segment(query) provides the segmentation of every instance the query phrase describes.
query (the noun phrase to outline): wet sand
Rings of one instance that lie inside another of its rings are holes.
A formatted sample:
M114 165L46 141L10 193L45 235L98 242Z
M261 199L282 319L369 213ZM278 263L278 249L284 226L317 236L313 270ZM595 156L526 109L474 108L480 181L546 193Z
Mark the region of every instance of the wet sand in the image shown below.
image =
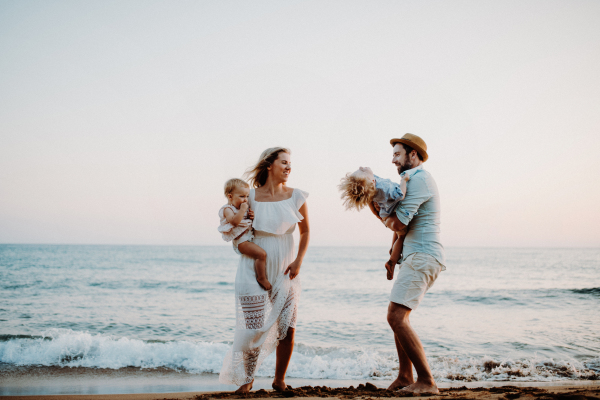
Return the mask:
M515 386L509 385L493 387L468 387L441 388L439 395L417 395L403 391L390 391L377 387L371 383L361 384L356 387L331 388L324 386L304 386L280 392L269 390L260 389L244 395L239 395L232 392L201 392L167 393L125 394L91 395L55 395L21 396L3 396L2 400L55 400L59 399L72 400L169 400L173 399L188 400L247 399L296 398L304 398L311 400L326 398L339 399L374 400L378 398L389 398L394 399L414 397L430 400L567 400L600 400L600 381L584 382L563 383L559 386L532 383L528 386Z

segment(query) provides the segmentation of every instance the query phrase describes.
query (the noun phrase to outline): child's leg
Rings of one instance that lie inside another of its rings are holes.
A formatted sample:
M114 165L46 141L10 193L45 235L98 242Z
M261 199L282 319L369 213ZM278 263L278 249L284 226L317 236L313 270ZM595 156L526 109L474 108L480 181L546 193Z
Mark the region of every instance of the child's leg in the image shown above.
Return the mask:
M387 271L387 279L392 281L393 277L396 263L400 259L402 252L404 238L408 229L401 223L398 218L394 213L384 220L384 223L386 227L394 231L393 242L392 246L390 250L390 259L386 262L385 267Z
M391 250L390 255L390 259L385 263L385 267L387 271L387 279L392 280L393 278L395 267L402 254L403 244L404 239L406 235L400 235L396 232L394 236L396 239Z
M390 255L390 260L395 262L396 264L400 258L402 254L403 247L403 243L405 238L405 235L401 235L397 233L396 234L397 238L393 246L391 256Z
M390 256L391 256L393 251L394 245L395 244L397 239L398 239L398 236L395 231L393 234L393 236L392 243L389 252Z
M399 235L406 235L407 231L407 227L399 221L399 220L396 214L395 213L386 218L384 222L386 227L390 229Z
M259 246L252 242L246 241L238 245L238 249L241 253L254 259L255 259L255 272L257 281L262 288L266 290L271 290L272 286L267 278L266 271L266 259L267 255L265 251Z

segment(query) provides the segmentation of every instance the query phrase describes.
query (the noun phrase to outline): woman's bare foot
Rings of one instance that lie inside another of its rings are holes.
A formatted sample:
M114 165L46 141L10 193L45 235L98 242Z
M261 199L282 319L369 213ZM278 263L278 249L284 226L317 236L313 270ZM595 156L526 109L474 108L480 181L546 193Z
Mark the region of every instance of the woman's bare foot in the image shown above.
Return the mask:
M388 390L392 390L393 391L403 389L408 386L415 382L412 381L400 380L400 378L397 378L388 388Z
M272 289L272 286L268 280L269 279L263 278L265 279L258 279L257 277L257 281L260 286L265 290L268 291Z
M406 391L418 394L439 394L439 391L435 382L427 383L418 381L402 389Z
M250 381L252 382L243 385L238 388L235 392L237 394L245 393L249 393L251 391L253 384L254 380Z
M391 280L393 279L395 267L396 263L395 264L392 260L388 260L385 264L385 267L387 271L387 280Z
M276 381L274 380L272 384L272 388L276 391L278 392L282 392L286 390L287 389L291 389L291 387L286 385L285 383L286 382L282 380L280 381Z

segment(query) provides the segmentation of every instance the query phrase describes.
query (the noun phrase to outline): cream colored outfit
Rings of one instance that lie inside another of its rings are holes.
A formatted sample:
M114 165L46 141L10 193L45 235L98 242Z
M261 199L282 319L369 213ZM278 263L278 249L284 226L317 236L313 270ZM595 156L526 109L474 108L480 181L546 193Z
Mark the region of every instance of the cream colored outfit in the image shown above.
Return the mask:
M240 260L235 280L236 322L235 333L232 347L225 357L219 380L223 383L241 386L252 381L256 371L267 356L273 352L280 340L286 337L288 329L296 327L297 310L301 288L300 277L296 277L292 280L284 272L294 260L294 242L292 234L297 223L304 219L299 210L306 200L308 193L294 188L291 198L276 202L256 202L254 188L250 192L249 204L254 212L254 242L267 253L266 266L267 278L272 285L271 291L267 292L260 287L256 280L254 265L254 259L243 255Z
M245 218L236 226L234 226L225 219L224 210L229 207L236 214L240 211L232 205L227 204L220 208L218 213L220 220L220 225L218 229L221 233L224 241L232 241L234 250L237 254L241 254L238 249L238 245L246 241L253 241L254 236L252 226L252 220Z

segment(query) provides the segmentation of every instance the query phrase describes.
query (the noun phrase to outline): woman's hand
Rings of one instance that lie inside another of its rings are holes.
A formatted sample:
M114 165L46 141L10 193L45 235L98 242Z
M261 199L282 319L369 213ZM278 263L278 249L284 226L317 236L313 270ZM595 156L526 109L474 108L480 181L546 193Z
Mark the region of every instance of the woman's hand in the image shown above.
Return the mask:
M253 220L254 218L254 211L252 209L248 209L247 216L248 219Z
M299 273L301 265L300 261L295 260L288 266L284 273L286 276L289 272L289 275L290 279L294 279Z

